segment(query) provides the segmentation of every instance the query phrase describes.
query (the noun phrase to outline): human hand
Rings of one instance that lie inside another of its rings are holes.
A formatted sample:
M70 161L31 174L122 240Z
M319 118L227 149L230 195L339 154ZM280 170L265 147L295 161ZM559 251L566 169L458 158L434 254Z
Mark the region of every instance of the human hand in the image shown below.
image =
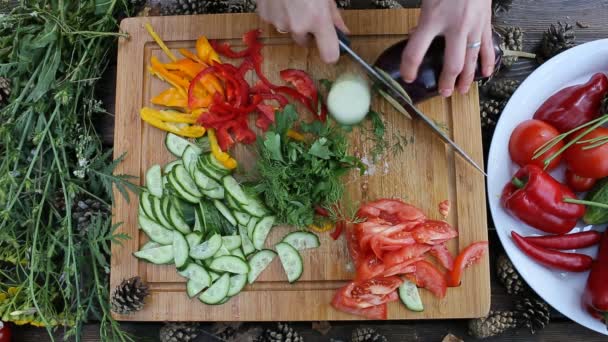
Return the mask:
M344 22L336 5L334 0L257 0L257 11L262 19L274 25L279 32L290 32L295 42L301 45L305 45L309 42L311 35L314 36L322 60L327 63L336 63L339 57L339 44L335 28L336 27L346 33L350 33Z
M453 92L455 83L458 77L458 83L457 87L460 93L467 93L474 78L478 57L480 55L482 74L487 77L493 73L495 56L493 46L491 20L491 0L423 0L421 13L418 26L409 38L408 43L402 54L401 74L405 82L411 82L416 78L419 66L433 39L437 36L445 36L446 43L444 63L438 86L440 94L445 97L449 97Z

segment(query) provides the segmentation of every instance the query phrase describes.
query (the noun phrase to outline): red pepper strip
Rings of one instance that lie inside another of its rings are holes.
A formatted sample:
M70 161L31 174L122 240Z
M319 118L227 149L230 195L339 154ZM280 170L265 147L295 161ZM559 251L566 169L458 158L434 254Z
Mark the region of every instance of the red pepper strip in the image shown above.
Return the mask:
M269 127L273 122L267 115L268 115L268 113L274 114L274 108L268 105L260 104L258 106L258 116L255 123L256 127L260 128L263 132L267 131ZM260 109L262 108L267 108L265 109Z
M604 323L608 324L608 239L608 231L604 232L601 241L597 258L593 263L583 296L583 303L592 315L601 319Z
M250 88L250 92L253 93L271 93L272 91L273 90L261 81L258 81L254 86Z
M340 221L336 223L336 227L335 230L329 235L331 236L333 240L337 240L341 235L343 231L345 226L345 222L344 221Z
M324 217L329 217L329 211L325 208L317 205L317 206L314 207L314 210L317 215Z
M254 95L252 98L251 104L246 107L236 107L229 104L225 103L221 100L221 96L214 96L214 106L225 112L235 113L238 115L245 115L255 111L258 105L263 99L258 95Z
M564 198L576 198L575 194L568 188L557 181L539 167L535 165L526 165L519 170L503 190L501 201L504 207L509 210L517 217L529 225L546 232L554 234L563 234L568 233L585 213L585 206L564 202Z
M254 70L254 68L253 64L250 59L245 59L241 64L238 69L237 74L241 76L242 77L244 77L247 72L251 70Z
M310 102L312 107L317 111L318 101L318 92L313 80L305 71L296 69L285 69L280 72L280 77L286 82L290 84L302 95L308 98Z
M280 86L275 89L278 93L283 93L304 105L311 113L316 114L316 112L311 104L309 99L298 92L294 89L289 87L284 86Z
M549 123L562 133L569 131L598 117L602 100L608 89L608 79L604 73L596 73L587 83L572 86L563 89L554 94L541 105L534 115L534 119L538 119Z
M243 58L249 54L249 49L245 49L240 51L234 51L231 47L229 43L225 42L219 42L215 40L210 40L209 42L214 50L221 55L230 58Z
M538 262L548 267L566 271L579 272L590 270L593 259L587 255L578 253L567 253L536 246L528 242L521 236L514 231L511 234L516 245L527 255Z
M199 108L201 107L201 103L197 97L195 91L197 84L201 82L202 78L206 75L216 73L217 69L212 66L206 68L201 71L194 77L190 83L188 91L188 106L190 109ZM218 92L216 95L220 95Z
M326 122L327 118L327 115L328 111L326 106L324 103L320 103L320 111L316 114L318 115L318 119L322 122Z
M600 240L602 235L596 231L587 231L585 232L581 232L564 235L542 236L533 236L523 237L526 241L537 246L553 249L565 250L590 247L597 244Z
M201 114L197 121L199 123L205 127L211 128L218 129L225 123L230 121L236 119L236 114L234 113L230 114L213 111L213 105L208 112ZM224 148L221 149L224 150Z

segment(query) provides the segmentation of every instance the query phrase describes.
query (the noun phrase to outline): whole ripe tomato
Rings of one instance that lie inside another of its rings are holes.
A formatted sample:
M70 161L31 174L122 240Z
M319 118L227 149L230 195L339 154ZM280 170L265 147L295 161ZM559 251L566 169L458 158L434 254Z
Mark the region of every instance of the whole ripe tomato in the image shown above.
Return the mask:
M12 329L10 324L9 323L0 321L0 342L11 342L12 333Z
M548 141L559 135L559 131L552 126L540 120L531 119L522 122L512 132L509 142L509 153L513 161L522 167L529 164L534 164L540 167L544 167L544 160L560 149L565 144L561 141L538 158L533 159L536 150ZM558 166L561 160L561 155L551 161L547 168L548 172Z
M570 189L576 192L585 192L590 190L595 184L597 180L593 178L582 177L577 175L568 169L565 174L566 178L566 183Z
M600 146L589 148L602 138L608 139L608 128L602 127L598 127L583 137L580 140L565 151L564 156L569 169L578 176L597 179L603 178L608 176L608 144L605 143Z

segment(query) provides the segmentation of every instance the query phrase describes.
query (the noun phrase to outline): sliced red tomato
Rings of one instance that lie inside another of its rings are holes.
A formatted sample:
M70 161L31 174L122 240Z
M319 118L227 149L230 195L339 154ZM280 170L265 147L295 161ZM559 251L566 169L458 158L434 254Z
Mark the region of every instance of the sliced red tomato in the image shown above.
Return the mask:
M438 270L433 264L423 260L415 263L414 265L416 269L414 273L406 276L411 280L419 287L425 288L439 298L444 298L447 291L447 284L443 273Z
M331 305L336 309L343 312L359 316L365 317L371 319L382 320L387 318L387 305L385 304L380 305L363 309L357 308L352 307L347 305L344 301L344 296L340 290L334 295Z
M431 246L420 244L413 244L415 245L405 246L396 251L386 253L383 258L384 263L390 266L398 265L418 257L422 256L430 250Z
M378 219L369 219L366 221L355 225L355 237L358 242L359 246L362 251L370 251L370 240L374 237L390 227L391 227L389 223L385 221Z
M357 214L358 217L370 219L373 218L379 218L394 224L415 221L421 221L426 218L423 212L415 207L396 199L382 199L376 201L367 203L361 206Z
M432 244L430 245L440 244L457 236L457 232L446 222L444 221L426 220L415 227L412 231L413 236L415 240L419 243Z
M357 264L355 280L359 281L373 278L383 273L385 269L383 262L372 253L368 253L370 254L362 255Z
M398 275L402 275L412 273L416 271L415 263L419 261L424 260L424 257L417 257L409 260L402 263L391 266L386 266L385 270L379 275L385 277Z
M434 245L431 249L430 252L439 262L444 268L451 271L454 266L454 258L447 248L444 242L443 244Z
M363 255L361 251L358 243L355 237L355 229L349 227L346 231L345 236L350 256L354 263L356 267L358 267L363 257Z
M403 282L401 278L397 277L380 277L357 282L352 282L343 289L344 301L348 306L358 308L366 308L386 303L390 298L387 296L396 290Z
M447 282L450 287L455 287L460 285L462 274L465 269L471 265L478 262L487 253L488 249L488 243L489 242L485 241L473 243L464 249L456 258L454 263L454 267L452 271L448 273L447 278Z

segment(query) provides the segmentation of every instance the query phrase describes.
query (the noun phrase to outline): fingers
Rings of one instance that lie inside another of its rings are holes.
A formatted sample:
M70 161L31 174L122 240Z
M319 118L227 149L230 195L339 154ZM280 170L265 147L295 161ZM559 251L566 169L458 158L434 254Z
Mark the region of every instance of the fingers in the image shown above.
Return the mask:
M337 35L334 27L332 23L328 24L322 24L313 32L317 45L321 59L326 63L334 63L338 61L339 57L339 45Z
M438 86L440 94L445 97L451 96L453 92L456 79L463 69L465 60L466 47L467 43L465 34L454 34L445 36L446 45L443 69L441 73Z
M461 73L458 77L458 91L462 94L467 93L473 80L474 80L480 48L479 47L473 48L467 46L465 55L464 66ZM477 32L479 33L470 35L467 41L467 45L469 45L480 41L481 32Z
M332 20L334 25L343 32L347 34L351 33L347 26L346 25L342 17L335 1L333 0L329 0L329 4L331 13Z
M495 63L495 54L492 34L491 25L486 25L486 27L482 33L480 53L482 73L485 78L491 76L494 71Z
M432 25L425 25L425 27L419 27L412 33L402 54L401 66L400 73L405 82L411 82L416 78L420 64L432 41L436 36L438 32L434 29Z
M297 43L296 44L303 46L307 46L310 42L311 36L309 33L292 33L291 35L293 40Z

